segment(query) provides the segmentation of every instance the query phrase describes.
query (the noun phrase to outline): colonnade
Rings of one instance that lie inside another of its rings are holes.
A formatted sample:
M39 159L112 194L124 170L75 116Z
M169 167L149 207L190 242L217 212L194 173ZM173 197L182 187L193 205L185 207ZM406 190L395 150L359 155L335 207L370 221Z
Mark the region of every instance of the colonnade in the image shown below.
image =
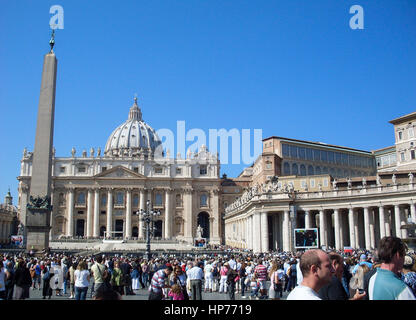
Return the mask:
M175 239L178 235L175 225L180 214L179 220L183 224L181 238L188 242L192 242L195 235L198 213L204 210L210 212L210 241L220 243L220 225L218 211L218 191L212 190L204 192L210 194L209 208L199 208L196 199L199 192L191 188L177 190L170 188L110 188L72 188L58 189L54 191L52 199L55 208L61 207L65 216L60 219L64 221L64 234L67 238L76 236L76 226L77 220L84 220L85 224L83 235L88 238L97 238L101 236L103 228L111 237L111 232L116 230L116 220L123 220L123 239L129 239L133 237L133 228L137 228L137 238L145 239L145 232L143 222L136 213L141 210L146 210L147 200L151 200L153 210L160 210L161 214L156 220L161 221L162 239ZM79 204L76 200L78 192L84 192L86 196L86 202ZM121 204L116 201L117 193L123 193L123 200ZM57 219L51 219L52 229L56 229ZM59 196L63 192L65 201L59 204ZM181 202L176 204L176 196L181 195ZM156 194L161 197L160 202L155 203ZM105 196L105 204L101 203L101 199ZM121 234L113 234L114 237L121 237Z
M416 214L415 203L410 203L382 204L376 205L372 204L346 207L340 206L332 208L324 207L305 207L299 206L293 210L288 206L282 210L273 211L256 208L234 220L227 222L226 232L231 232L226 238L226 242L239 247L251 249L255 252L262 252L279 249L285 251L295 251L294 228L318 228L320 246L330 247L341 251L344 247L361 248L372 250L377 248L379 240L385 236L407 237L407 231L400 226L408 223L408 218L416 223ZM233 234L232 224L244 225L243 232Z

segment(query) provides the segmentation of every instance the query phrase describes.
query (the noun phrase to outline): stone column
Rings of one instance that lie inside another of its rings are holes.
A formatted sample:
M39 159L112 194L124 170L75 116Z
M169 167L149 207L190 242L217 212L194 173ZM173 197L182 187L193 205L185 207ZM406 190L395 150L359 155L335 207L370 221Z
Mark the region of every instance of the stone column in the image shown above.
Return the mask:
M370 245L371 249L375 249L376 248L375 243L375 215L374 217L375 211L374 209L370 211L370 217L369 215L370 221L369 229L370 233Z
M256 253L258 253L262 251L261 244L261 232L259 232L261 229L261 219L260 212L258 212L256 211L253 216L253 238L254 236L253 243L253 251Z
M86 234L87 238L90 238L92 235L93 213L93 201L92 199L93 195L93 191L92 189L88 189L87 202L87 215Z
M283 221L283 251L290 251L290 229L289 231L290 225L290 219L289 210L285 210L284 212Z
M74 233L73 221L74 209L74 189L72 188L70 189L69 190L67 204L68 204L67 211L68 209L67 218L67 230L66 235L69 237L73 237Z
M145 190L141 189L140 190L139 208L141 210L139 211L146 210L145 205L146 205L145 196ZM143 222L141 218L141 216L139 216L138 238L141 239L145 238L144 237L144 227Z
M112 238L113 234L108 233L113 231L112 224L112 220L113 220L112 216L113 208L113 188L109 188L108 190L107 201L107 215L106 226L107 236L111 236Z
M342 249L341 240L341 235L342 231L340 227L340 214L338 209L334 209L334 221L335 239L335 246L336 250L340 250Z
M212 208L213 220L212 229L213 239L209 239L215 244L219 244L221 243L220 230L219 232L220 227L221 215L219 207L219 199L218 194L219 196L219 191L218 189L214 189L211 194L212 200Z
M379 218L380 224L380 238L382 238L386 236L385 219L384 207L383 206L379 206Z
M325 210L320 210L319 213L320 231L321 246L325 245L326 247L327 245L326 228Z
M369 209L368 207L364 207L364 219L365 243L365 247L368 251L369 250L371 249L371 245L370 228L370 224Z
M166 239L170 239L172 236L172 231L171 233L172 227L172 219L171 204L171 200L172 190L168 189L165 192L165 233L164 238Z
M413 203L410 204L410 208L411 218L413 223L416 223L416 215L415 204Z
M401 228L400 230L401 224L401 214L399 205L394 205L394 210L395 222L395 226L396 230L395 235L396 237L400 238L402 237L401 232Z
M354 210L351 208L350 207L348 216L349 220L349 229L350 245L352 248L356 248L355 239L355 234L354 217Z
M97 188L96 190L95 188L94 203L94 213L93 232L93 237L99 237L100 233L99 226L99 219L100 209L99 194L100 190Z
M405 225L407 222L407 213L405 208L403 207L400 208L401 214L401 223L400 221L401 226ZM407 238L407 230L405 229L401 229L401 238L403 239Z
M184 234L185 240L189 243L193 243L193 225L194 221L193 216L193 203L192 199L193 195L193 190L191 189L186 189L184 193L184 214L185 218L184 227Z
M262 239L261 248L262 252L266 252L269 251L269 239L268 220L268 216L267 212L261 212L261 234L262 236L261 241Z
M133 189L129 188L126 191L126 224L125 237L126 239L130 239L132 235L132 190Z
M248 247L252 250L254 249L253 242L253 217L251 214L248 218Z
M305 212L305 227L306 229L311 228L311 215L309 210L308 210L306 211Z
M390 221L392 217L392 211L391 209L387 209L387 217L385 214L385 228L386 236L391 236L391 221Z
M360 236L358 220L358 216L359 212L358 211L354 211L354 215L353 213L354 219L354 225L355 239L356 247L359 248L360 246Z

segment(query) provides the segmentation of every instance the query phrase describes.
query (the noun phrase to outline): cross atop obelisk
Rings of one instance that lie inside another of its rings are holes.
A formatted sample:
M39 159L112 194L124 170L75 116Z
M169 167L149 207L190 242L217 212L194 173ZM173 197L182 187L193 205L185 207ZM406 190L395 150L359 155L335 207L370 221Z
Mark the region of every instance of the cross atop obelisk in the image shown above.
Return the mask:
M52 211L51 198L51 180L52 154L53 142L54 120L56 81L57 67L57 60L52 49L54 44L54 30L50 41L51 51L44 56L43 68L39 100L35 144L33 155L32 172L30 187L30 198L27 207L25 226L26 226L26 248L29 250L33 249L37 250L41 250L49 247L50 216Z

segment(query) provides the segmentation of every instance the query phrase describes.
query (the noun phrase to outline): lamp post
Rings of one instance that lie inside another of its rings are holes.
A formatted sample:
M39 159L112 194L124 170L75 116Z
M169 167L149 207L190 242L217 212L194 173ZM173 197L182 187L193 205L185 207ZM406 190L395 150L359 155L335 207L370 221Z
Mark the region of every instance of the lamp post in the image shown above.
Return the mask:
M146 260L150 260L151 256L150 245L150 239L154 232L154 228L151 228L150 224L154 221L154 218L160 216L161 214L160 210L154 210L152 209L150 200L147 200L146 205L146 210L141 209L135 213L139 215L140 215L140 219L144 222L145 222L146 236L146 247L145 258Z

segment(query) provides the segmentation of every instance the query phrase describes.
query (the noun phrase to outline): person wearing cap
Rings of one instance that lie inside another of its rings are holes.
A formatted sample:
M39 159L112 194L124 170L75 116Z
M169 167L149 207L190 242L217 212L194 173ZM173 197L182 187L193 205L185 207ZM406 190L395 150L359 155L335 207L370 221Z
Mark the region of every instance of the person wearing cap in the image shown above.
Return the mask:
M365 254L361 254L359 263L355 266L352 272L353 276L355 274L359 266L364 264L367 265L370 270L372 269L372 263L368 262L367 260L367 256Z
M402 271L402 279L410 288L415 296L416 296L416 272L413 271L414 263L415 265L414 260L410 255L406 255L404 261L404 263Z

